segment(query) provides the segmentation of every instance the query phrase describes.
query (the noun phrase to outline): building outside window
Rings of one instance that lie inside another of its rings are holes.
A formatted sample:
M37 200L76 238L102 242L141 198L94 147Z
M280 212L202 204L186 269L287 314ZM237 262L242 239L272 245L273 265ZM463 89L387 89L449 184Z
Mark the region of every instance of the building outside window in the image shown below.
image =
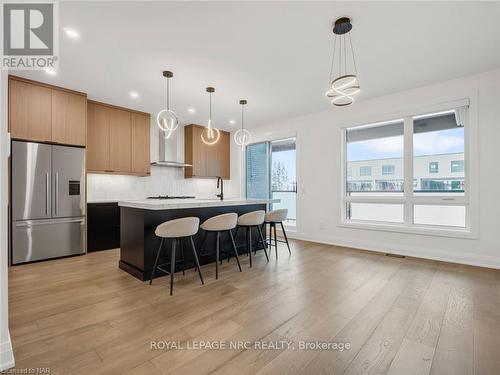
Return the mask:
M455 173L464 172L464 161L462 160L454 160L452 161L451 162L451 172Z
M382 175L391 175L395 174L395 165L382 165Z
M361 166L360 169L360 176L371 176L372 174L372 167L370 166Z
M429 165L429 173L438 173L439 171L439 163L437 162L430 162Z
M374 223L379 226L385 223L415 230L439 229L445 231L455 227L470 230L469 217L469 196L467 192L467 176L464 171L465 150L467 142L465 128L465 124L468 114L468 106L456 108L436 113L411 116L385 122L345 128L344 158L346 170L359 168L360 176L346 176L345 186L343 223L360 225ZM451 166L450 171L439 167L439 163ZM408 143L413 148L405 148Z

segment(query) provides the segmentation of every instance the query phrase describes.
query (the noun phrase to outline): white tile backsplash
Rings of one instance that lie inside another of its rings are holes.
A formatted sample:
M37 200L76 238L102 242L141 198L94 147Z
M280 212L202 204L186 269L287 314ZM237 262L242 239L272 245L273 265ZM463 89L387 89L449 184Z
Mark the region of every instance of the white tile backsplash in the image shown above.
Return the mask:
M122 175L88 174L87 179L87 199L89 202L98 201L121 200L130 200L143 199L149 196L162 195L191 195L197 198L214 198L218 192L215 179L184 179L184 169L178 168L151 166L151 175L147 177L142 177ZM224 181L224 190L225 196L233 198L239 196L239 188L232 180Z

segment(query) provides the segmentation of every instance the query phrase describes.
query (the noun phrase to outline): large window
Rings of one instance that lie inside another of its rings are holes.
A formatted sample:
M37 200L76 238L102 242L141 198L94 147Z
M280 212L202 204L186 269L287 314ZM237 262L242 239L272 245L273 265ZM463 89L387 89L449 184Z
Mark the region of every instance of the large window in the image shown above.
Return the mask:
M469 196L467 188L466 121L468 114L468 106L461 107L440 112L409 116L385 122L345 128L344 161L344 170L359 171L359 173L344 174L344 208L343 219L345 224L387 226L406 227L413 231L435 229L456 231L458 229L469 230ZM369 167L371 174L365 173Z
M288 215L286 225L296 225L296 201L297 189L296 166L296 138L288 138L274 141L251 144L247 146L246 157L246 174L247 198L267 198L280 199L280 203L273 203L271 208L274 209L288 208Z

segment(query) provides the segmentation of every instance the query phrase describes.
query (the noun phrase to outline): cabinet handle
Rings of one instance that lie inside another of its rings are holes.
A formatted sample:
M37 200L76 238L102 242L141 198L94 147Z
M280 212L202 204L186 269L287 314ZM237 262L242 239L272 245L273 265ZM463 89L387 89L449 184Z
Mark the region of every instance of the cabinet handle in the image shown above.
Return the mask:
M105 172L116 172L113 170L105 170Z

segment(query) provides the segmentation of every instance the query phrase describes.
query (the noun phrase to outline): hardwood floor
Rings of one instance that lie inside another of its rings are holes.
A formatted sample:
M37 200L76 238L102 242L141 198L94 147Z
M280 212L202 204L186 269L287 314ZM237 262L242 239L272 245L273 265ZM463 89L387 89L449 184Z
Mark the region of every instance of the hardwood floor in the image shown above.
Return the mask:
M157 278L151 287L118 269L119 250L115 250L41 263L12 267L9 272L10 328L17 368L50 367L53 374L270 374L476 374L500 374L500 271L409 258L403 259L367 252L294 240L291 257L282 245L277 263L273 254L268 264L263 253L257 254L253 268L249 269L247 256L241 256L243 272L239 273L234 259L220 268L219 280L215 281L213 264L202 267L206 285L201 287L197 274L191 270L177 274L173 297L168 296L168 278ZM151 341L175 341L186 348L187 343L220 341L229 342L245 341L286 342L296 349L156 350L151 348ZM349 343L350 350L298 350L300 341Z

